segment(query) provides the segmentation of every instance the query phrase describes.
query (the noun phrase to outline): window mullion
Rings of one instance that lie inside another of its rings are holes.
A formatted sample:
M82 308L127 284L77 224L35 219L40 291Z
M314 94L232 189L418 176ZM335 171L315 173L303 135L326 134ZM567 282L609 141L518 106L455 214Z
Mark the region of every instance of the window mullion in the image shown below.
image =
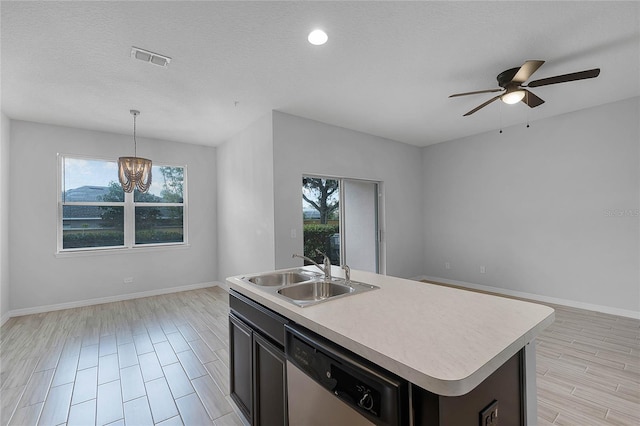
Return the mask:
M124 220L125 236L125 246L130 248L134 246L135 242L135 206L133 201L134 197L133 192L129 193L125 193L125 205L124 212L125 216Z

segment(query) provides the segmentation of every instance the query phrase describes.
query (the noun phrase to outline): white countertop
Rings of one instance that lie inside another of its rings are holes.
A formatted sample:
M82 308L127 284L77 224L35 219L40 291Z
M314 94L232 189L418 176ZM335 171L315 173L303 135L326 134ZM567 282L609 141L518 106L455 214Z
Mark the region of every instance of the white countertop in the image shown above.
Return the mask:
M528 343L554 320L554 309L542 305L410 280L353 270L351 280L377 285L380 289L337 299L302 308L242 281L239 276L226 279L231 288L280 314L419 386L438 395L455 396L467 394ZM332 274L342 277L342 271L334 266Z

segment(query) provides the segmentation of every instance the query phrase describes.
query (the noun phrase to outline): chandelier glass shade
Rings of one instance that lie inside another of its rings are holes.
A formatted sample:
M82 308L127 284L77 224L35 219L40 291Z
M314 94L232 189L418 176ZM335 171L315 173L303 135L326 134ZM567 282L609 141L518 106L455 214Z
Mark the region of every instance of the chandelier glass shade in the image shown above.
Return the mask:
M147 193L152 183L152 161L145 158L137 157L136 126L136 118L139 113L137 110L129 110L134 117L134 130L133 134L134 142L134 157L119 157L118 162L118 175L121 186L125 192L130 193L136 188L143 193Z

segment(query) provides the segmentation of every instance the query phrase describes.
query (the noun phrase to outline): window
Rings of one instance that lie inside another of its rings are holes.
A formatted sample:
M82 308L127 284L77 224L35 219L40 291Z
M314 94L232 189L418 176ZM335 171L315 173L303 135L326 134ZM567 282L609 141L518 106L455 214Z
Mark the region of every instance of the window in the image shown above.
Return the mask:
M184 243L184 168L180 167L160 166L152 166L153 182L148 194L134 190L135 228L134 238L136 245L170 243Z
M132 193L124 193L117 179L117 162L112 160L91 159L67 156L60 156L60 195L58 213L58 251L73 251L112 248L129 248L154 245L186 244L185 197L186 168L181 166L154 165L152 169L153 183L148 193L141 193L136 190Z

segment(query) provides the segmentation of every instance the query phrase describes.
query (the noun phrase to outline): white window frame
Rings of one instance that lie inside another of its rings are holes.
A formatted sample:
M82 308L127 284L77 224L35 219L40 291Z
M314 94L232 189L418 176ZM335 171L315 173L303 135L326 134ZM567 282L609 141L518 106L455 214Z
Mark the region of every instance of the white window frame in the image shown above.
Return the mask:
M68 158L93 161L118 162L112 158L57 153L57 246L56 255L83 254L98 254L121 253L125 251L140 251L167 248L189 248L188 237L188 202L187 197L188 189L187 166L172 164L153 164L159 167L179 167L183 169L183 203L166 203L134 202L134 193L124 193L124 202L77 202L63 201L62 196L64 189L64 159ZM74 248L63 249L63 209L64 205L103 206L124 206L124 245L116 246ZM135 244L135 207L175 207L183 207L183 242L177 242L142 244ZM118 179L117 174L113 177Z

